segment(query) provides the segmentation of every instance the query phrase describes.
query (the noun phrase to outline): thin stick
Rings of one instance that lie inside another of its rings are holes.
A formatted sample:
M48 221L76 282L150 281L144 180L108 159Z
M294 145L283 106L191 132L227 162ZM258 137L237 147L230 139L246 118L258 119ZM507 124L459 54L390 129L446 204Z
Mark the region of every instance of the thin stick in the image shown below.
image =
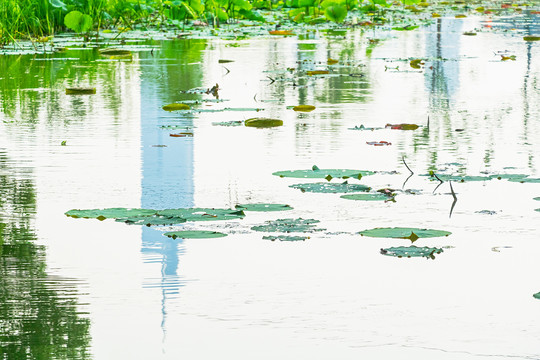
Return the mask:
M230 71L230 70L224 66L223 67L226 71L227 69L227 73L224 74L226 75L231 72Z
M405 186L405 185L409 179L413 176L414 173L409 167L406 163L404 157L402 157L402 160L407 169L410 171L410 175L407 177L402 186L402 190Z
M270 84L274 83L276 80L271 78L268 76L266 77L271 80Z
M435 192L438 188L443 182L443 180L441 180L433 171L432 175L440 182L434 190L433 193L435 193Z

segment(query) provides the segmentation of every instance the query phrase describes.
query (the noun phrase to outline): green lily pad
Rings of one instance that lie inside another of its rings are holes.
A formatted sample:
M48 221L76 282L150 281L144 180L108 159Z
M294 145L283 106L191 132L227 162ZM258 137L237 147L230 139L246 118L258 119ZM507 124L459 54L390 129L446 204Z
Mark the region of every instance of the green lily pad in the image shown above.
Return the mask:
M168 111L185 110L189 110L190 108L190 106L186 104L180 103L173 103L171 104L165 105L161 108L164 110Z
M124 222L131 225L144 225L148 226L157 225L173 225L182 223L186 222L186 218L176 217L154 216L139 217L135 217L121 218L116 219L117 222Z
M494 177L488 176L467 176L453 175L437 174L437 176L440 180L445 181L463 182L480 181L487 181L492 179ZM425 174L421 176L430 176L432 181L433 180L438 181L436 177L433 175L429 174Z
M265 240L269 240L273 241L277 240L282 241L304 241L310 237L304 236L292 236L280 235L276 236L272 235L267 235L269 236L263 236L264 241Z
M396 238L409 239L414 242L419 238L427 238L436 237L447 236L451 234L451 232L439 230L425 229L416 228L400 227L395 227L391 228L377 228L366 230L359 232L360 235L365 236L381 238Z
M540 178L519 178L517 179L510 179L508 180L514 182L527 183L540 183Z
M186 219L186 221L207 221L228 220L241 219L246 216L242 210L226 209L204 208L180 208L178 209L169 209L156 211L158 215L166 217L178 217Z
M99 220L103 220L109 218L113 218L117 219L119 218L142 217L151 216L156 214L156 210L150 209L122 208L108 208L104 209L89 209L87 210L73 209L66 212L65 215L75 218L95 218Z
M66 88L65 90L65 94L68 95L87 95L96 94L96 88L94 87L73 87L71 88Z
M342 169L319 169L315 164L312 169L304 170L291 170L274 172L272 175L283 177L296 178L326 178L329 176L332 178L355 178L359 179L363 176L375 174L371 171L362 170Z
M282 120L266 118L252 118L245 121L245 126L250 127L264 128L281 126L283 125L283 121Z
M533 294L533 297L537 299L540 299L540 292Z
M507 179L509 180L513 179L515 180L519 179L520 180L528 177L528 175L520 174L495 174L489 176L494 179L499 179L499 180L503 179Z
M192 230L194 231L179 231L167 232L162 235L175 239L177 238L188 239L193 239L214 238L224 237L228 235L226 234L214 231L204 231L202 230L198 231Z
M439 254L443 252L443 249L439 248L423 247L417 247L413 245L408 247L393 247L381 249L381 254L389 256L392 256L400 258L405 257L409 258L412 257L424 257L433 259L435 258L435 254Z
M534 198L533 199L533 200L540 201L540 197L536 197Z
M236 209L246 211L268 212L275 211L283 211L290 210L294 209L290 206L285 204L270 204L260 203L257 203L253 204L240 204L235 206Z
M376 193L370 194L360 193L358 194L351 194L341 195L340 197L344 199L352 200L365 201L386 201L394 198L389 196L381 193Z
M225 122L212 122L212 125L215 126L223 126L232 127L237 126L241 126L245 123L242 121L229 121Z
M271 221L266 221L264 225L253 226L251 229L255 231L266 232L283 232L287 233L294 232L306 232L321 231L325 229L316 229L314 224L321 222L319 220L311 219L306 219L298 218L296 219L290 218L288 219L279 219Z
M356 125L352 128L348 128L348 130L371 130L369 131L379 130L383 128L375 128L365 127L365 126L361 124L360 126L356 126Z
M540 212L540 208L536 209L535 210L535 211Z
M291 188L299 189L303 192L324 193L339 193L362 192L367 192L371 190L371 188L365 185L357 184L350 184L346 182L342 183L310 183L298 184L290 185Z

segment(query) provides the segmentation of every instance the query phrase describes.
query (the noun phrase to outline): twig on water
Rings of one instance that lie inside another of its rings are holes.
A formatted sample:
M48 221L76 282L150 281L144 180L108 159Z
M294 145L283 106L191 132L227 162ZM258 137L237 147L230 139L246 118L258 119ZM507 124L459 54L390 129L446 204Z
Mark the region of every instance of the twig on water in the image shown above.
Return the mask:
M267 76L267 78L271 80L270 84L274 83L276 80L271 78L272 77Z
M455 193L453 189L451 181L449 181L451 192L452 195L454 199L452 204L451 207L449 217L450 218L452 214L454 208L457 201L457 198Z
M256 92L253 98L255 102L258 102L256 98L257 93Z
M431 175L435 177L440 183L437 186L433 191L434 194L435 192L438 188L444 181L439 178L433 171L431 174Z
M226 70L228 71L224 74L224 76L228 74L229 72L230 74L230 70L224 66L222 67Z

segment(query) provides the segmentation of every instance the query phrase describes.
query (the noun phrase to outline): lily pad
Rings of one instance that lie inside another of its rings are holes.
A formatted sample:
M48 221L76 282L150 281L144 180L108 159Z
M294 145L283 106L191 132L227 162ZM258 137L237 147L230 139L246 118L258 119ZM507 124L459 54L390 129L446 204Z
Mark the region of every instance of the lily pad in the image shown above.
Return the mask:
M74 87L70 88L66 88L65 93L67 95L85 95L96 94L96 88L94 87Z
M437 174L436 178L435 176L430 174L425 174L427 175L420 175L423 176L430 176L432 181L433 180L437 180L437 176L440 180L445 181L463 182L480 181L487 181L492 179L492 177L490 176L467 176L453 175Z
M309 76L318 75L324 75L329 74L329 71L327 70L313 70L312 71L308 71L305 73Z
M324 193L339 193L362 192L367 192L371 190L371 188L365 185L357 184L350 184L346 182L342 183L312 183L298 184L290 185L291 188L299 189L303 192Z
M253 203L255 204L239 204L235 206L236 209L246 211L266 212L279 211L285 211L294 209L291 206L284 204L257 203Z
M439 230L427 229L414 228L402 227L394 227L392 228L377 228L366 230L359 232L360 235L364 236L382 238L394 238L409 239L414 242L419 238L429 238L434 237L449 236L451 232Z
M241 210L227 209L203 208L181 208L177 209L169 209L156 211L158 215L168 217L178 217L186 219L186 221L207 221L228 220L241 219L245 217L245 213Z
M137 217L133 217L121 218L116 219L117 222L124 222L131 225L144 225L148 226L157 225L171 225L180 224L186 222L186 218L176 217L154 216Z
M512 179L517 180L517 179L521 180L528 177L528 175L520 174L493 174L495 175L490 175L490 178L495 179L501 180L502 179L508 179L508 180Z
M513 179L514 178L508 180L514 182L527 183L540 183L540 178L523 178Z
M384 127L397 130L415 130L419 128L419 126L415 124L386 124L386 126Z
M360 194L351 194L341 195L340 197L344 199L362 201L385 201L393 199L393 197L380 193L367 194L363 193L358 193Z
M218 238L227 236L227 234L222 233L214 231L192 230L193 231L179 231L167 232L162 235L175 239L177 238L188 239L193 239L214 238Z
M280 235L276 236L272 235L267 235L269 236L263 236L264 241L265 240L269 240L273 241L277 240L282 241L304 241L310 237L304 236L292 236Z
M409 258L414 257L424 257L433 259L435 258L435 254L439 254L443 252L443 249L439 248L423 247L417 247L413 245L408 247L393 247L381 249L381 254L389 256L392 256L400 258L405 257Z
M375 128L365 127L364 125L356 126L356 125L352 128L348 128L348 130L368 130L372 131L375 130L379 130L383 128Z
M533 199L533 200L540 201L540 197L536 197L534 198Z
M298 105L293 107L293 110L299 112L310 112L316 109L316 107L311 105Z
M316 224L321 221L313 219L291 218L286 219L279 219L271 221L266 221L264 225L253 226L251 229L255 231L266 232L283 232L287 233L294 232L305 232L322 231L325 229L319 229L315 228Z
M165 105L161 108L164 110L168 111L185 110L189 110L190 108L190 106L186 104L180 103L173 103L171 104Z
M540 41L540 36L524 36L523 39L525 41Z
M103 220L109 218L114 218L116 219L121 218L138 217L142 217L151 216L156 214L156 210L150 209L124 208L107 208L105 209L86 209L88 210L73 209L66 212L65 215L75 218L95 218L99 220Z
M241 121L236 121L218 122L212 122L212 125L215 126L224 126L231 127L240 126L244 125L244 122L240 120Z
M262 118L252 118L245 121L245 126L251 127L264 128L283 126L283 121L278 119Z
M533 297L537 299L540 299L540 292L533 294Z
M114 56L120 56L131 55L131 51L125 49L117 48L103 48L98 50L101 55Z
M333 178L355 178L360 179L362 176L371 175L375 172L364 170L340 169L320 169L314 165L312 169L306 170L291 170L274 172L272 175L281 177L296 178L327 178L329 175Z

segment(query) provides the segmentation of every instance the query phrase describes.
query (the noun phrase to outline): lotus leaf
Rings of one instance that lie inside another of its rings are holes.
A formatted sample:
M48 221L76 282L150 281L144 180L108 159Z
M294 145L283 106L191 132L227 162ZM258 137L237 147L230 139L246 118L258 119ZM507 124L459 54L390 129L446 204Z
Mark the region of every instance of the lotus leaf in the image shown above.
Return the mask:
M428 175L420 175L423 176L430 176L432 181L433 180L439 180L436 178L438 177L440 180L445 181L464 182L477 181L487 181L492 179L492 177L490 176L467 176L453 175L437 174L437 176L430 174L426 174Z
M533 294L533 297L537 299L540 299L540 292Z
M393 197L381 193L367 194L362 193L358 194L351 194L341 195L340 197L344 199L352 200L367 201L385 201L393 199Z
M519 178L517 179L510 179L508 180L514 182L527 183L540 183L540 178Z
M275 211L283 211L290 210L294 209L290 206L285 204L270 204L260 203L257 203L253 204L240 204L235 206L236 209L246 211L268 212Z
M92 87L76 87L72 88L66 88L65 93L67 95L83 95L96 94L96 88Z
M252 127L263 128L276 127L284 125L282 120L266 118L252 118L245 121L245 126Z
M505 179L513 179L517 180L517 179L521 180L528 177L528 175L520 174L497 174L493 175L490 175L490 178L495 179L500 179L498 180Z
M185 110L189 110L190 108L190 106L186 104L180 103L173 103L171 104L165 105L161 108L164 110L168 111Z
M536 209L535 210L535 211L540 212L540 208Z
M66 212L65 215L75 218L95 218L99 220L103 220L109 218L114 218L116 219L121 218L138 217L142 217L151 216L156 214L156 210L148 209L126 208L107 208L105 209L89 209L87 210L73 209Z
M424 257L433 259L435 258L434 254L439 254L443 252L443 249L439 248L421 247L417 247L413 245L408 247L393 247L381 249L381 254L389 256L392 256L400 258L405 257L409 258L412 257Z
M186 222L186 218L176 217L154 216L141 217L137 217L119 218L115 220L119 222L124 222L127 224L152 226L153 225L173 225L182 223Z
M348 130L368 130L372 131L375 130L379 130L383 128L372 128L366 127L363 125L359 125L361 126L356 126L353 128L348 128Z
M324 75L329 74L329 71L325 70L313 70L312 71L308 71L305 73L309 76L318 75Z
M169 209L156 211L158 215L168 217L180 217L186 219L186 221L205 221L228 220L240 219L246 216L242 210L226 209L202 208L180 208L178 209Z
M399 130L414 130L418 129L419 126L415 124L386 124L386 128L394 129Z
M111 56L127 56L132 54L131 51L125 49L115 48L102 48L104 49L99 49L99 53L102 55Z
M407 31L416 29L420 26L418 25L405 25L407 26L399 27L395 27L391 28L394 30L401 31Z
M414 59L410 61L410 66L415 69L421 69L421 65L423 65L422 59Z
M198 231L194 230L192 231L179 231L167 232L163 234L166 236L174 239L178 238L187 239L193 239L214 238L224 237L228 235L223 233L212 231L204 231L202 230Z
M72 11L66 14L64 18L64 22L65 26L73 30L78 33L85 32L89 31L92 27L93 20L91 16L82 13L78 11Z
M523 40L528 41L540 41L540 36L525 36L524 35Z
M270 33L268 34L273 35L294 35L293 31L291 30L272 30L268 32Z
M256 231L267 232L283 232L287 233L294 232L306 232L321 231L325 229L317 229L314 224L319 223L319 220L311 219L307 219L297 218L298 219L289 218L287 219L279 219L272 221L266 221L264 225L253 226L251 229Z
M330 175L333 178L355 178L359 179L363 176L375 174L371 171L362 170L342 169L320 169L315 166L311 169L307 170L291 170L274 172L272 175L281 177L298 178L325 178Z
M366 230L359 232L360 235L365 236L383 238L396 238L409 239L414 242L417 238L427 238L436 237L447 236L451 234L451 232L439 230L401 227L395 227L391 228L377 228Z
M540 197L536 197L534 198L533 199L533 200L540 201Z
M273 241L277 240L282 241L304 241L310 237L304 236L291 236L279 235L277 236L269 235L267 236L263 236L264 241L265 240L269 240Z
M470 36L475 36L478 34L475 32L464 32L463 35Z
M357 184L350 184L346 182L342 183L310 183L298 184L290 185L291 188L299 189L303 192L324 193L338 193L361 192L367 192L371 190L371 188L365 185Z
M316 107L311 105L298 105L293 107L293 110L299 112L310 112L316 109Z

